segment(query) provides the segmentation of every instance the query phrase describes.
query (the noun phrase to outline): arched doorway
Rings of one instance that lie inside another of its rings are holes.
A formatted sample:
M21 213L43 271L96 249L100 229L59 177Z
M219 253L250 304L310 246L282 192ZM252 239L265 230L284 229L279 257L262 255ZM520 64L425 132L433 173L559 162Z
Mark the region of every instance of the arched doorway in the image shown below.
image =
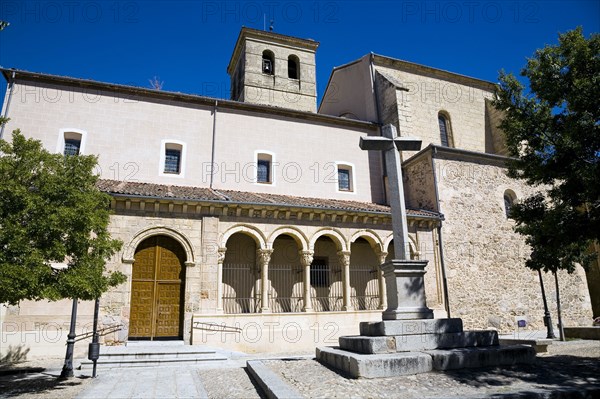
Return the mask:
M144 240L136 249L132 271L132 282L129 333L129 339L181 339L183 334L183 320L185 272L185 252L181 245L174 239L166 236L154 236Z

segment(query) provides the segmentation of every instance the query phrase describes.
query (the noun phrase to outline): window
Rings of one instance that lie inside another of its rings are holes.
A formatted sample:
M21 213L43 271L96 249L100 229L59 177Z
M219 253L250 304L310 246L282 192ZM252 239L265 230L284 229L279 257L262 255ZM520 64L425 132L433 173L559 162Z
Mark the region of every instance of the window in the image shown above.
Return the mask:
M267 151L261 150L255 152L256 172L256 183L267 184L274 184L273 174L274 158L274 154Z
M299 61L298 57L294 55L290 55L288 58L288 78L293 79L299 79Z
M69 156L75 155L84 154L84 150L86 138L86 132L78 129L71 129L61 129L59 134L57 143L56 152Z
M504 202L505 214L506 218L509 218L511 209L513 206L516 199L516 194L511 190L506 190L504 193Z
M269 183L270 181L270 161L266 160L258 160L257 171L257 182L262 183Z
M165 162L164 173L170 173L179 174L180 170L181 151L177 149L165 149Z
M324 257L315 257L312 262L310 268L310 280L311 286L316 287L329 287L329 275L328 258Z
M185 165L185 158L186 152L185 143L177 140L162 140L161 145L161 152L159 166L159 176L180 177L184 177Z
M351 193L355 191L353 171L353 166L348 163L336 162L337 168L337 191L342 192Z
M350 171L347 169L339 168L338 171L338 184L339 190L346 191L350 191L351 187L350 186Z
M64 150L64 155L66 156L79 155L80 145L81 147L81 141L76 139L65 139Z
M451 128L448 116L440 112L438 115L438 122L439 126L440 134L441 145L447 147L453 147L453 144Z
M275 66L274 61L274 55L271 51L267 50L266 49L263 53L262 58L262 73L270 75L274 75L274 70Z

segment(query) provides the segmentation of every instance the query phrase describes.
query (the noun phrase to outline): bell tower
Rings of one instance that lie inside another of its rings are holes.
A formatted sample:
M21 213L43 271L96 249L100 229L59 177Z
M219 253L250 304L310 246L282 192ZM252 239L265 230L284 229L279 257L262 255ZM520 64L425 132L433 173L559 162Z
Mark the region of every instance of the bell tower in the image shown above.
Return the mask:
M313 40L297 38L276 33L257 30L243 27L239 35L227 70L231 80L230 99L236 101L294 109L303 111L316 112L316 78L315 53L319 43Z

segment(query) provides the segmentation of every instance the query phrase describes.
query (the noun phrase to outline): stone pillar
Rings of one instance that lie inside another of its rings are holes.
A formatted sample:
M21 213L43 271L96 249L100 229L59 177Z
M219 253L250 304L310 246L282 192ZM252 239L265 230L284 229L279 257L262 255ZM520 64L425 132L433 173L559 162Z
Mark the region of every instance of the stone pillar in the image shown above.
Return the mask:
M223 309L223 265L227 248L223 247L218 249L217 266L217 303L216 314L223 314L224 310Z
M350 251L339 251L337 254L339 258L340 265L342 266L343 292L343 311L352 311L353 309L351 302L351 296L350 273Z
M300 251L300 261L304 271L304 305L303 312L310 312L313 310L312 306L311 291L311 287L310 276L311 266L313 259L314 251Z
M426 306L426 301L424 283L425 268L428 262L427 260L404 260L394 259L383 264L382 267L386 281L387 289L387 308L383 313L383 320L429 319L433 318L433 311Z
M379 264L377 267L380 302L378 309L383 310L387 309L387 289L384 274L381 266L385 263L388 252L383 251L379 251L377 255L378 255L379 259Z
M268 297L269 289L268 266L273 250L271 249L258 249L256 255L257 260L259 269L261 273L261 313L269 313L271 312L269 304L269 299Z

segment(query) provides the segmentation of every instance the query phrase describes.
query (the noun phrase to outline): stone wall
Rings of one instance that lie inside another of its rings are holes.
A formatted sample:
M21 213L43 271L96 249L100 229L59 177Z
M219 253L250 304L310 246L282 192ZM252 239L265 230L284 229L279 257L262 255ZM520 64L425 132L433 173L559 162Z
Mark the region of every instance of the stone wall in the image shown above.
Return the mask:
M521 182L508 178L503 167L490 158L467 158L463 155L447 152L434 159L439 195L440 211L446 216L443 224L445 263L449 289L451 316L462 318L467 328L480 328L495 327L505 334L515 330L515 316L526 316L529 330L543 330L543 309L538 273L524 267L529 251L523 237L513 232L514 222L506 218L503 200L504 190L511 189L520 200L531 194L535 190ZM559 273L563 322L567 326L589 325L592 316L589 295L583 270L578 268L574 274ZM552 276L546 274L544 281L554 323L557 323L554 283Z

